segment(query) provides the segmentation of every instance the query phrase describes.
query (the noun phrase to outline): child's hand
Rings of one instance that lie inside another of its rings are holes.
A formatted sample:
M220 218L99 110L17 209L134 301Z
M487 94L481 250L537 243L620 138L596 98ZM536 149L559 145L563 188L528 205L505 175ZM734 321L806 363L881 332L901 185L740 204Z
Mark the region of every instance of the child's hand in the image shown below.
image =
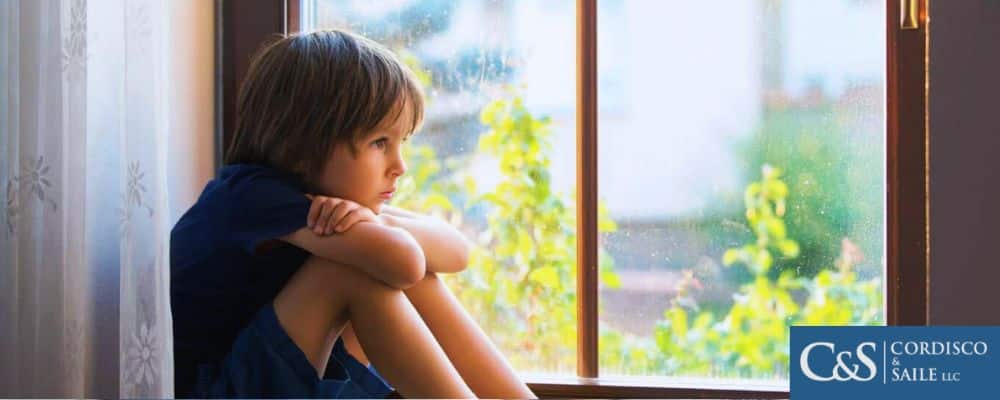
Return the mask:
M307 220L308 226L316 235L329 235L335 232L339 233L346 232L355 224L362 221L379 222L375 214L371 209L349 200L318 195L307 195L312 201Z

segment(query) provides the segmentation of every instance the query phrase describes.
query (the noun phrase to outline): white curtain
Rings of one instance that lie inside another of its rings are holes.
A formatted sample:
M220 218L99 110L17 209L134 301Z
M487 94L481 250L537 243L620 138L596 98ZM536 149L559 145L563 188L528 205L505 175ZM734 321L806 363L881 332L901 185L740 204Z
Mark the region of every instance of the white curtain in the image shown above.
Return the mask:
M0 0L0 158L0 230L0 397L173 397L172 325L170 320L168 238L171 221L168 202L166 101L168 96L166 29L167 0Z

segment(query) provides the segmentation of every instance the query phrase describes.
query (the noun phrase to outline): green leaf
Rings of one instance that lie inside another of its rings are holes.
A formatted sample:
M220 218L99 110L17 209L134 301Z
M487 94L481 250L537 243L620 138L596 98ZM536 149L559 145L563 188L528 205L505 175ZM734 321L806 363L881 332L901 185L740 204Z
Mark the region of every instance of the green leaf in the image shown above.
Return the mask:
M771 236L776 238L781 239L785 238L787 233L785 225L780 219L775 218L771 218L766 220L766 224L767 230Z
M738 249L729 249L724 252L723 258L723 266L730 266L739 260L740 256L740 253Z
M545 266L534 269L529 275L529 279L542 285L549 288L556 289L561 287L560 277L556 268L551 266Z
M606 270L605 271L601 271L600 276L602 284L607 288L612 289L617 289L621 287L621 283L618 275L614 271Z
M794 258L798 256L800 251L798 243L791 239L785 239L778 242L778 247L784 257L789 258Z
M745 205L748 209L752 209L756 203L756 196L760 193L761 189L761 183L754 182L749 185L745 191L744 197L744 201Z
M439 193L428 193L426 200L426 204L430 207L437 207L446 210L450 210L454 208L449 198Z
M470 176L466 176L463 182L465 191L473 194L477 193L477 189L476 182L474 178Z
M517 250L519 254L526 255L531 255L533 248L533 242L527 231L523 229L517 229Z
M767 182L768 188L768 192L775 198L783 198L787 197L788 193L788 187L783 181L777 180Z
M766 273L773 263L773 259L769 251L765 249L760 249L762 250L758 251L754 258L754 265L757 270L757 273L760 274Z
M496 114L498 110L504 103L500 101L495 101L486 105L481 112L480 117L480 121L485 125L489 125L493 123L496 118Z

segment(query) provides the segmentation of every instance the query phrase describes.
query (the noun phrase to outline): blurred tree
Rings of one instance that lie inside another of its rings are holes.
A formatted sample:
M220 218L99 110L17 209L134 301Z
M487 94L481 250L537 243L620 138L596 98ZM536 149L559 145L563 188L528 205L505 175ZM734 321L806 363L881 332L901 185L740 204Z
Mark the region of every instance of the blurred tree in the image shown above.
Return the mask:
M883 226L881 193L870 188L880 186L881 157L877 131L867 135L849 135L841 121L844 117L832 105L824 103L818 106L768 109L764 114L761 126L753 136L738 145L744 171L753 171L756 166L767 164L787 166L786 179L789 189L796 197L786 222L789 236L797 238L801 246L801 256L771 272L772 279L785 270L791 270L798 276L813 276L838 257L838 247L828 245L846 238L860 244L862 254L877 255L882 253L881 227ZM868 268L881 269L879 257L867 257L873 264Z

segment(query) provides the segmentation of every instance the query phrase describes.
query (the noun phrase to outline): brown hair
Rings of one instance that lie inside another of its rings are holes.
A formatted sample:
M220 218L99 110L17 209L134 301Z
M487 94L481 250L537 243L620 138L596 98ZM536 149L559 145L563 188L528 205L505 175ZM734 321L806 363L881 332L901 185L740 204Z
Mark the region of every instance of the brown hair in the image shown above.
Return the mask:
M353 155L357 152L354 142L381 125L394 123L400 116L407 102L411 107L413 116L408 134L417 130L423 119L423 91L415 75L390 50L371 40L342 30L325 30L286 36L266 46L253 57L237 97L235 131L224 164L259 163L296 175L304 184L313 185L334 145L349 143Z

